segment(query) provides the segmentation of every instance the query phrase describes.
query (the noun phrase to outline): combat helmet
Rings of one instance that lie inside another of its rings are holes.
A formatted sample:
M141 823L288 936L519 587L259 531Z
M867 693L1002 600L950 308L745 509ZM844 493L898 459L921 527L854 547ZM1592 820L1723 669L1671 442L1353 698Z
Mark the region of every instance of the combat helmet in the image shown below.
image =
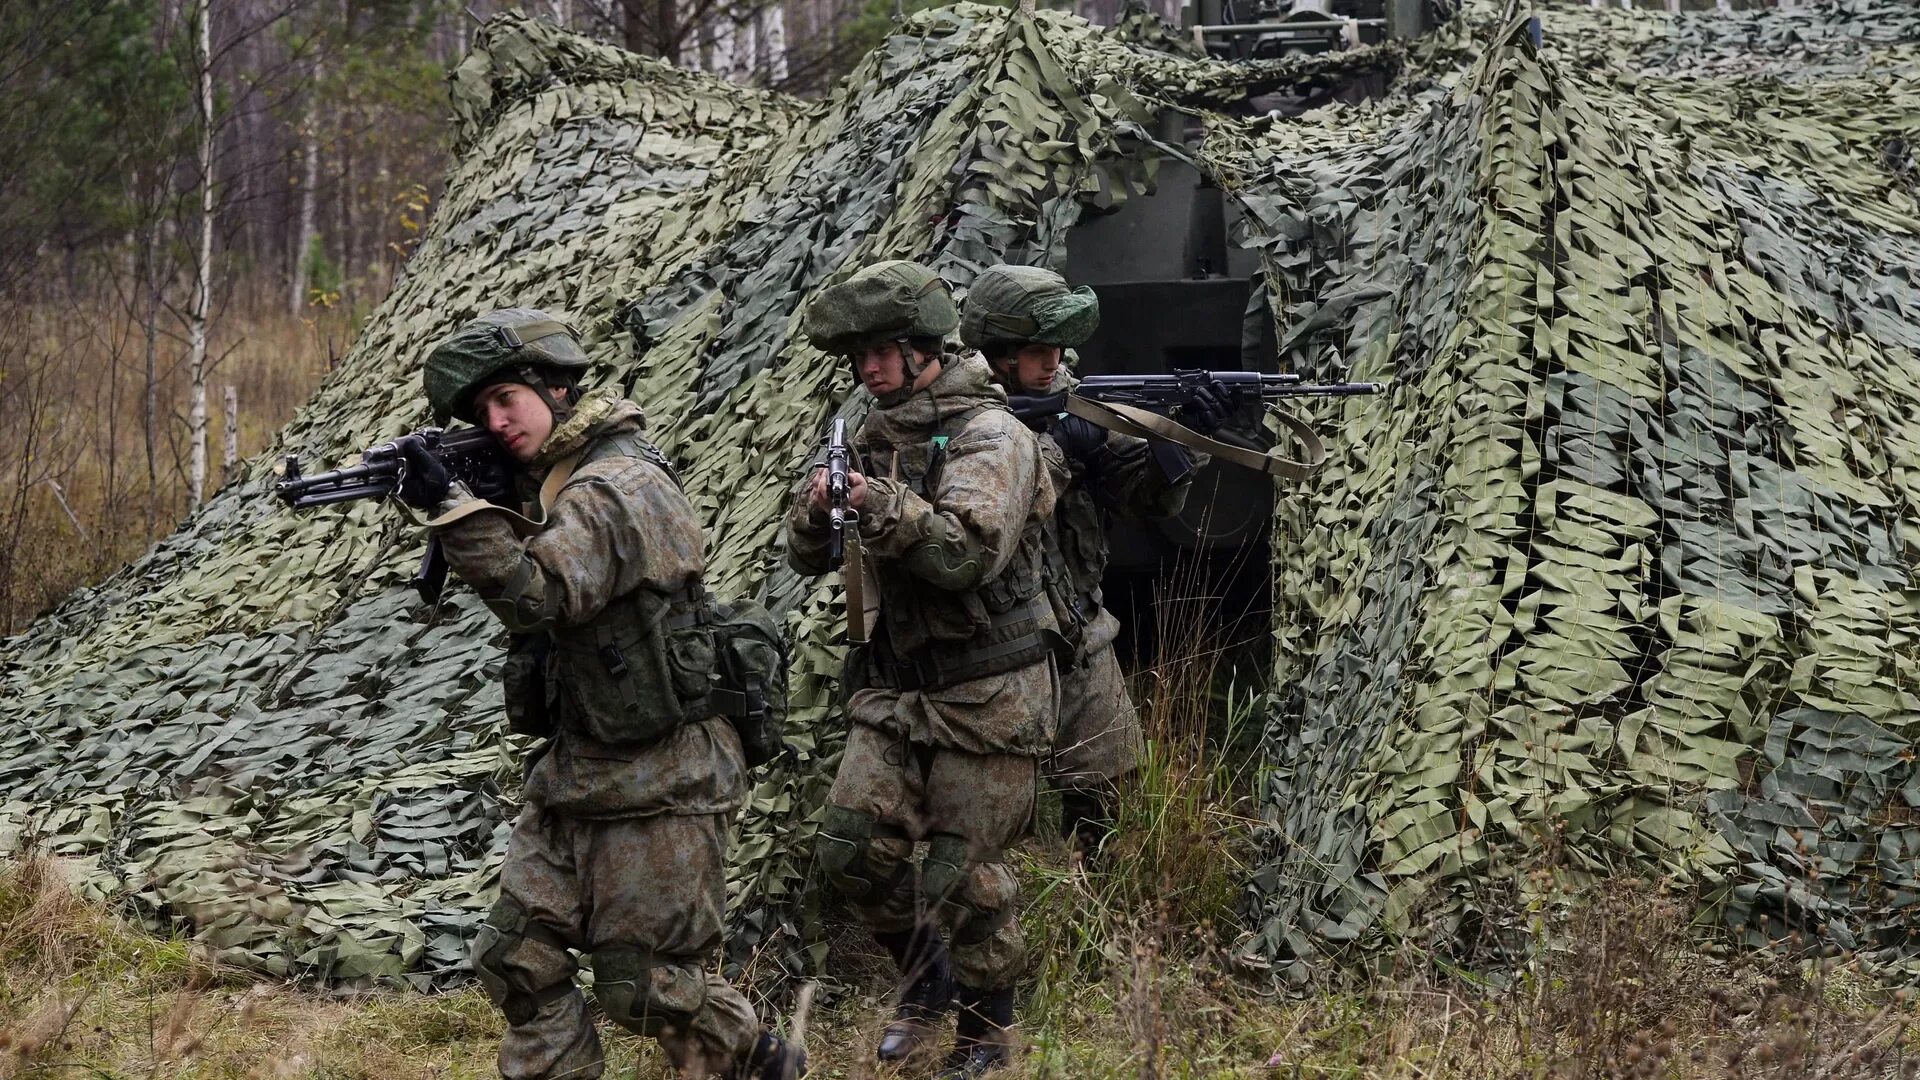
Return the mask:
M423 385L437 423L445 424L451 416L472 424L476 422L471 406L474 394L483 387L506 380L528 384L545 399L557 422L566 419L577 396L577 381L589 362L572 327L540 309L512 308L491 311L469 322L434 347L424 364Z
M959 329L962 343L990 354L1002 347L1035 343L1071 349L1087 342L1100 322L1098 297L1089 286L1070 289L1062 276L1050 270L1033 266L1001 265L986 269L974 279L962 310Z
M848 357L881 342L946 338L960 319L948 284L928 267L904 260L891 260L865 267L851 277L822 291L806 308L802 330L811 343L823 351Z

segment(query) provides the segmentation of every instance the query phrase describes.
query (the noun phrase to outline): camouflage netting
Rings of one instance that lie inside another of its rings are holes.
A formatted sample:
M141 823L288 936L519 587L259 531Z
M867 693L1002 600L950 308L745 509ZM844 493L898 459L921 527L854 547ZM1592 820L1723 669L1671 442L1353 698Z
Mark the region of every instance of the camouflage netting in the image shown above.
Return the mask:
M1270 728L1272 840L1250 890L1257 934L1246 950L1304 981L1318 958L1389 936L1502 944L1532 882L1524 871L1552 860L1593 876L1637 870L1701 888L1737 935L1757 943L1795 930L1920 975L1920 703L1915 687L1920 601L1912 580L1920 473L1920 232L1911 142L1920 131L1920 11L1905 3L1848 0L1790 12L1676 18L1571 7L1546 12L1544 53L1518 29L1468 25L1430 49L1478 53L1466 74L1429 99L1279 123L1217 124L1208 153L1257 212L1276 292L1293 320L1344 294L1368 295L1290 357L1302 370L1395 382L1390 399L1323 410L1337 455L1306 495L1282 506L1278 674L1299 705Z
M381 505L291 514L268 494L277 453L330 463L425 420L417 364L434 339L490 306L541 305L582 325L597 372L640 399L706 519L716 591L764 594L795 630L797 768L763 778L743 819L730 886L734 952L796 961L811 825L833 757L834 591L785 572L774 544L786 482L851 380L794 333L806 296L874 258L922 257L962 285L992 261L1059 262L1084 205L1112 206L1151 177L1159 112L1171 105L1204 123L1199 164L1251 208L1283 337L1302 370L1395 381L1390 398L1313 408L1337 453L1321 478L1281 507L1279 666L1299 709L1274 719L1271 859L1251 884L1255 953L1296 974L1329 950L1510 911L1528 850L1548 831L1570 859L1595 871L1636 863L1719 888L1729 921L1758 935L1769 914L1911 966L1920 780L1906 672L1916 611L1908 585L1911 461L1919 452L1913 74L1920 24L1904 5L1847 0L1792 13L1684 18L1554 9L1543 56L1477 10L1409 57L1392 47L1231 67L1182 55L1174 38L964 5L915 17L825 102L813 106L679 72L514 16L495 19L452 79L459 164L406 277L275 448L146 558L0 646L0 847L36 843L87 862L91 884L189 930L235 964L340 982L454 976L502 858L521 748L503 730L494 625L465 589L432 613L405 587L421 538ZM1233 101L1321 76L1402 72L1396 95L1287 122L1228 116Z

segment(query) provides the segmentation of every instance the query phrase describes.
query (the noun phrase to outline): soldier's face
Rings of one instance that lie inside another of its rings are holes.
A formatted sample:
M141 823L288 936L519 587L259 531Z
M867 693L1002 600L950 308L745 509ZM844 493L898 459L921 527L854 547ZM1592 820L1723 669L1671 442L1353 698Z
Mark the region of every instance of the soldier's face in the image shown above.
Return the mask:
M876 397L900 390L906 383L906 366L899 341L890 341L868 346L854 356L856 372L865 388Z
M1063 350L1059 347L1028 342L1013 357L1011 365L1015 381L1020 389L1028 393L1043 393L1049 389L1055 377L1060 364Z
M540 395L527 385L516 383L499 383L484 389L476 395L474 408L481 425L489 431L510 456L523 463L532 461L551 433L554 422L552 412Z

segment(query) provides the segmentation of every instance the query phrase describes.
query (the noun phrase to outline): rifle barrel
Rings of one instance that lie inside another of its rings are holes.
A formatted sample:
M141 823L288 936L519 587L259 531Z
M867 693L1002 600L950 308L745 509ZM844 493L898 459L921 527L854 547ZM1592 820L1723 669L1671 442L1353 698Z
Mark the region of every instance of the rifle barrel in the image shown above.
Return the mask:
M392 493L392 483L367 483L291 494L290 504L297 509L367 498L381 497Z

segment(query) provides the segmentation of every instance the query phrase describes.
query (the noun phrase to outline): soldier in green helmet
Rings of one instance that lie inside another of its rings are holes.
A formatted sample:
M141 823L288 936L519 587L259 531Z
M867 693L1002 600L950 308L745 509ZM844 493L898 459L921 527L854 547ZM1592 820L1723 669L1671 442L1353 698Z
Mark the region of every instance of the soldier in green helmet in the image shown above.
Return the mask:
M983 361L946 343L959 318L948 285L923 265L894 261L873 265L821 293L804 313L804 332L823 351L846 357L875 402L852 443L860 463L849 478L860 543L880 600L866 644L851 651L845 685L849 738L825 811L815 852L821 869L897 962L902 982L899 1008L878 1049L881 1060L896 1061L912 1053L947 1009L957 1006L957 1037L942 1077L976 1077L1006 1065L1016 980L1024 969L1025 949L1017 917L1017 883L1004 854L1030 824L1040 760L1053 745L1057 627L1042 588L1042 536L1055 501L1040 442L1008 410ZM790 562L805 575L827 572L830 533L826 470L817 468L797 483L785 525ZM929 844L916 885L910 854L917 841Z
M472 968L510 1023L498 1058L501 1075L512 1080L599 1077L605 1062L586 1000L574 981L581 955L593 970L595 996L608 1019L656 1039L684 1076L787 1080L805 1072L805 1055L759 1025L750 1002L711 969L721 943L726 837L745 794L746 766L738 734L705 697L715 644L703 621L703 539L699 522L664 456L646 439L642 409L611 391L580 392L587 358L570 327L539 310L494 310L462 327L431 350L424 371L425 392L440 423L452 416L486 428L513 462L509 484L480 494L451 478L417 435L402 440L401 499L425 511L453 572L470 584L511 633L504 677L513 730L547 739L527 767L523 807L511 834L497 902L472 945Z
M1117 783L1135 769L1142 731L1113 648L1120 622L1103 607L1101 588L1108 552L1102 517L1110 513L1136 521L1171 516L1183 508L1195 463L1180 445L1111 433L1075 415L1037 418L1037 430L1060 452L1050 458L1066 469L1055 481L1059 496L1049 536L1048 563L1055 596L1062 601L1061 626L1074 648L1074 659L1061 672L1060 724L1046 779L1062 793L1062 833L1090 856L1111 832ZM1090 287L1071 288L1058 273L1038 267L1003 265L984 270L972 283L961 314L960 340L983 353L998 384L1014 395L1046 395L1071 390L1077 381L1065 363L1067 351L1086 343L1099 324L1099 301ZM1179 418L1202 435L1215 431L1226 418L1231 403L1226 390L1208 384Z

